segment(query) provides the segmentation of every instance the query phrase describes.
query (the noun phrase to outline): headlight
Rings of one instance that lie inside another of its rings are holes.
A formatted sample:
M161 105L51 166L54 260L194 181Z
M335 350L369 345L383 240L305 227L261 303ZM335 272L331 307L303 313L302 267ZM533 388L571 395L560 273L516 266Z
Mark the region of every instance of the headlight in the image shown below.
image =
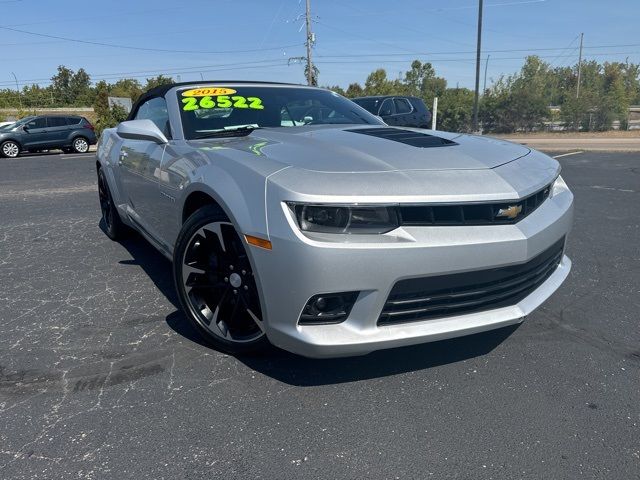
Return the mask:
M561 175L559 175L554 182L552 186L551 191L549 196L552 197L564 191L568 190L568 187Z
M303 231L322 233L361 234L379 234L388 232L399 226L397 211L395 207L377 206L344 206L288 203L294 214L299 227Z

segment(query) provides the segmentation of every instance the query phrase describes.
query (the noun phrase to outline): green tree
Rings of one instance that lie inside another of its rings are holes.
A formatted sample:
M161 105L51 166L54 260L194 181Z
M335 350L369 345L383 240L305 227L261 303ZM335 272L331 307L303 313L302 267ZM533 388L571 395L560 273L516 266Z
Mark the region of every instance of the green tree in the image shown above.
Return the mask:
M117 82L109 86L110 94L112 96L129 98L135 101L143 92L143 88L138 80L125 78L117 81Z
M51 93L53 93L54 103L58 106L90 106L94 99L94 92L91 86L91 82L90 77L86 71L81 68L76 72L62 65L57 67L57 72L51 79Z
M114 127L117 123L115 117L114 119L113 111L109 106L108 100L109 94L109 87L105 81L100 81L96 86L96 93L93 107L97 119L95 124L96 134L100 135L104 129Z
M378 69L370 74L365 81L364 90L364 94L368 96L386 95L399 94L401 89L399 81L392 81L387 78L387 72L383 69Z
M336 85L332 86L323 87L337 93L343 96L346 96L346 92L340 86Z
M549 77L549 66L537 57L529 56L519 73L506 77L502 77L483 95L480 111L483 129L490 131L501 132L530 131L541 127L543 123L549 116L549 100L553 89Z
M90 106L94 99L94 91L91 86L91 82L90 77L82 67L78 71L73 74L70 80L70 96L71 94L70 104L74 106Z
M457 132L469 132L472 128L472 119L474 92L465 88L451 88L446 90L439 96L438 109L438 123L437 127L441 130Z
M62 106L70 104L72 99L72 92L71 85L74 72L70 69L62 65L57 67L57 72L51 79L51 89L52 87L56 99L56 103Z
M403 84L404 84L403 90L406 95L416 96L422 98L427 105L432 105L434 97L439 97L443 95L446 89L447 84L446 79L436 76L435 71L431 63L423 63L418 60L413 60L410 70L405 73Z
M358 83L350 83L346 91L346 96L349 98L354 98L359 97L364 95L364 90L360 84Z
M161 75L151 78L146 78L146 84L143 89L145 92L149 90L158 86L175 83L172 77Z

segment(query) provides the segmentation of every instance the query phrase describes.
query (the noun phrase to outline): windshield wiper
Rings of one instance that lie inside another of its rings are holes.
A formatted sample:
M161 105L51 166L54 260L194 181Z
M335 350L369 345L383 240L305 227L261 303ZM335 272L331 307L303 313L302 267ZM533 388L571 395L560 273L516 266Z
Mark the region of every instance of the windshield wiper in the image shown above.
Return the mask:
M242 125L244 126L229 127L213 131L194 137L196 139L212 138L229 137L242 136L246 136L253 132L254 130L262 128L257 125Z

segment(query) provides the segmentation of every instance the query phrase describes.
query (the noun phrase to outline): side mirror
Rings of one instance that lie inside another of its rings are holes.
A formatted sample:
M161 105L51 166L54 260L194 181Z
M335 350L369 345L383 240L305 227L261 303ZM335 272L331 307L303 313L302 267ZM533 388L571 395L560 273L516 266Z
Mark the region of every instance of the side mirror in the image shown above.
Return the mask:
M28 124L27 126L26 124L22 126L23 131L28 132L29 129Z
M133 120L121 122L118 126L116 131L121 138L133 140L144 140L153 142L159 144L165 144L169 142L166 137L160 129L150 120L144 119L142 120Z

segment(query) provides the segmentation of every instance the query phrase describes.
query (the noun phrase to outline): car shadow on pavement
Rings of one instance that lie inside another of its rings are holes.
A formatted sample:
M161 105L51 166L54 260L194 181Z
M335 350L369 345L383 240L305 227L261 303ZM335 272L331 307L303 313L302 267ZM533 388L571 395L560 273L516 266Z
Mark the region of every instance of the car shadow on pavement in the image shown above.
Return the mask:
M268 352L259 356L243 356L237 358L251 368L263 374L293 386L318 386L378 378L455 363L487 354L497 347L518 328L520 324L459 338L374 352L364 356L327 359L309 359L274 348Z
M131 254L132 260L122 260L118 263L125 265L139 265L152 281L156 287L177 310L166 317L166 322L170 328L188 340L209 348L208 344L204 341L182 312L173 281L171 262L141 236L134 231L127 238L118 242ZM105 228L102 219L98 227L104 232Z
M518 328L520 324L454 339L380 351L363 356L331 359L309 359L273 347L258 355L244 355L235 357L250 368L264 375L293 386L313 386L342 383L382 377L455 363L487 354L497 347ZM120 242L132 256L132 260L124 260L119 263L139 265L145 272L164 296L175 306L176 310L166 317L167 325L178 334L192 342L210 348L183 314L180 308L171 273L171 263L153 247L136 233L129 238Z
M118 263L125 265L139 265L149 277L164 296L177 308L179 308L179 302L172 279L171 262L143 238L133 231L126 239L118 241L128 251L132 258L131 260L122 260ZM99 227L104 231L102 220Z

